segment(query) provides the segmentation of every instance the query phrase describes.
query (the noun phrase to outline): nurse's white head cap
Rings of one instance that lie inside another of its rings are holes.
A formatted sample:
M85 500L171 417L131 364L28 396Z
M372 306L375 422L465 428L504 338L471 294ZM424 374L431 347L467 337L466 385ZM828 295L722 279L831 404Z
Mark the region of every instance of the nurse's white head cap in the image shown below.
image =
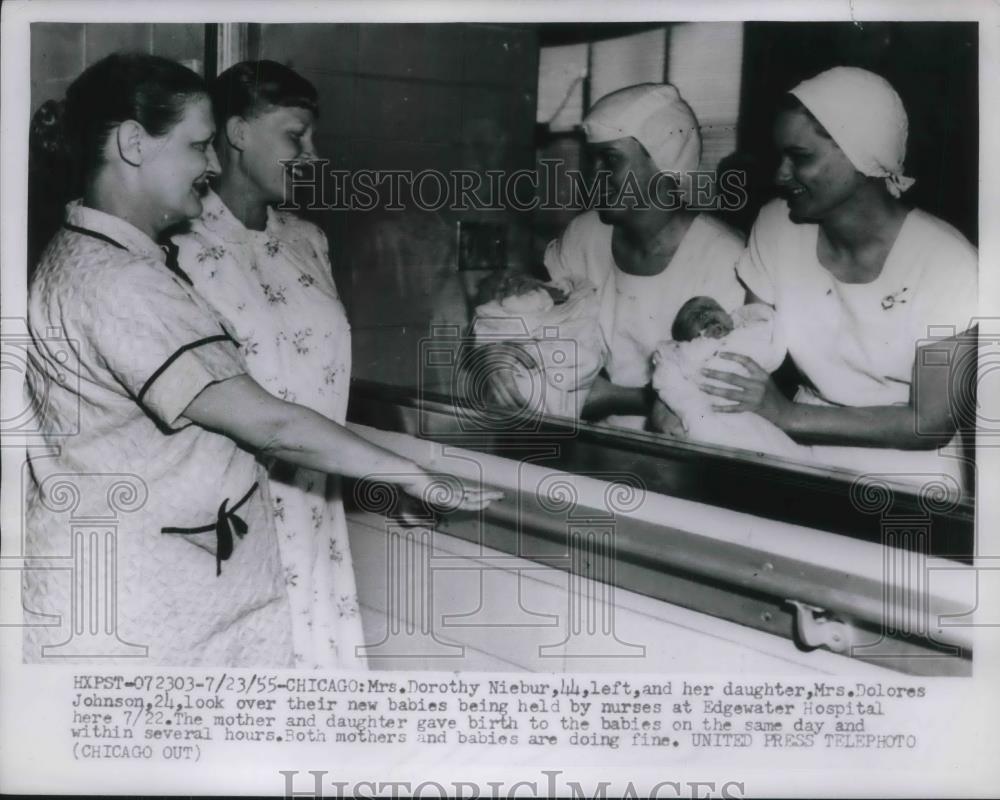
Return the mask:
M675 87L669 84L646 83L620 89L601 98L584 118L582 126L589 143L596 144L632 136L643 145L659 169L683 174L698 167L701 156L701 141L698 122L689 105L683 100Z
M790 91L822 125L858 171L867 176L883 178L888 191L897 198L914 184L914 179L903 174L908 130L908 118L901 99L889 82L875 73L855 67L835 67L802 82Z

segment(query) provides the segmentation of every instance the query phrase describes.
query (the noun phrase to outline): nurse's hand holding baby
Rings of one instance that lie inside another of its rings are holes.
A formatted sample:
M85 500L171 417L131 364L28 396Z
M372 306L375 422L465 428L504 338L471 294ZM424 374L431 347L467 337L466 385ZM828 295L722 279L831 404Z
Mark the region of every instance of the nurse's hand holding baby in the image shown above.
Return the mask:
M726 413L752 412L773 422L798 442L812 444L817 458L827 464L900 476L947 476L960 485L963 480L955 433L959 419L976 415L967 405L975 395L972 375L954 376L951 365L962 363L961 354L975 346L970 329L978 311L977 252L955 228L918 208L910 208L899 198L914 182L904 174L908 117L893 87L877 74L851 67L836 67L798 84L783 100L773 132L781 158L775 181L785 196L762 208L736 270L750 297L773 306L792 358L806 381L792 402L784 397L760 363L735 353L719 354L733 363L733 370L705 369L705 392L733 404L716 410ZM934 330L952 331L950 336L931 338Z
M747 304L728 314L712 297L695 296L682 306L671 328L672 340L660 344L652 357L653 368L652 383L662 402L677 414L683 426L685 437L700 443L800 460L810 460L812 455L807 448L798 446L770 420L747 405L749 388L735 388L730 384L713 385L705 379L733 377L717 362L722 354L759 370L777 369L787 353L782 337L775 325L773 309L763 304ZM720 395L734 402L723 405L714 404L713 395ZM733 413L754 410L758 413Z
M648 425L670 429L675 422L667 409L654 402L650 384L650 355L665 337L679 306L692 295L708 295L731 307L740 303L744 294L732 268L743 249L742 238L719 221L688 206L686 196L691 174L700 164L701 140L698 119L673 85L652 83L626 87L599 99L589 111L582 124L597 176L595 207L574 218L562 235L547 246L543 262L552 280L587 280L598 292L592 315L604 344L602 372L590 383L583 416L618 426L643 429ZM505 382L511 371L496 369L492 390L495 397L516 395Z
M791 404L776 386L770 375L758 365L754 359L743 354L729 351L718 352L715 357L732 361L740 365L747 374L703 367L700 371L706 378L721 381L724 385L707 381L698 384L701 391L732 402L713 404L713 410L730 413L754 412L775 424L781 417L789 412ZM686 303L677 314L672 330L673 339L678 342L688 342L700 337L722 339L732 333L735 327L732 317L719 305L708 297L695 297ZM654 367L659 356L654 354Z
M714 404L713 410L729 413L753 412L784 429L795 411L795 404L780 391L769 373L762 369L753 359L741 354L723 351L718 354L718 358L730 360L741 366L747 374L704 368L700 371L705 377L728 384L733 388L725 388L707 381L700 385L701 391L733 402Z
M578 418L604 358L604 344L596 319L597 289L587 281L570 279L548 284L520 273L504 277L494 291L492 300L477 307L472 329L479 352L474 354L467 374L476 383L470 387L477 399L492 380L497 385L490 398L506 396L528 411L564 417Z
M478 376L477 381L480 385L471 388L474 393L483 394L488 402L509 408L523 408L529 403L519 388L516 376L518 372L532 372L538 370L538 365L529 353L519 343L506 342L492 342L487 346L478 348L473 358L465 366ZM494 303L501 303L534 290L541 282L520 273L503 274L489 292L488 299Z

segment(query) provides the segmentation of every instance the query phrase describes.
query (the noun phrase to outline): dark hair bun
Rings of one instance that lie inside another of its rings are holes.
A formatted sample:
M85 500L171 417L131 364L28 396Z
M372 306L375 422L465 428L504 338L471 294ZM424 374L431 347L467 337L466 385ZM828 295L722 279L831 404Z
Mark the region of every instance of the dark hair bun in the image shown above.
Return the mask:
M65 134L65 100L48 100L39 107L31 119L29 138L30 149L35 153L53 155L66 155L67 145Z
M91 65L69 85L65 101L47 101L33 115L29 130L29 231L33 264L44 244L61 222L64 203L84 194L86 184L104 162L104 149L115 126L127 120L135 120L153 137L163 136L182 119L189 98L207 93L205 83L199 75L172 60L143 53L113 53Z

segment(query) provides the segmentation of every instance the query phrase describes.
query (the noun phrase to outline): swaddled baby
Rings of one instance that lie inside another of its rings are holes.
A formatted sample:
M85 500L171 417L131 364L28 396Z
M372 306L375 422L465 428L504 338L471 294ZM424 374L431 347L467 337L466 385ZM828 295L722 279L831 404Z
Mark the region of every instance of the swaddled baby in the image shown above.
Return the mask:
M766 372L773 372L784 360L786 349L774 323L774 312L769 306L757 303L744 305L730 315L712 298L699 296L689 300L680 309L672 326L673 341L662 342L653 355L652 383L659 396L679 417L690 439L705 443L766 453L799 460L810 460L811 448L798 445L774 424L753 412L723 412L714 410L712 405L725 405L728 401L700 391L699 385L709 380L700 372L706 367L731 372L744 370L737 362L717 357L720 352L738 353L752 359Z
M596 287L588 281L568 279L548 284L528 276L514 274L506 277L493 289L493 299L476 308L472 331L477 344L508 342L522 345L540 369L528 370L518 363L511 365L519 391L532 409L560 416L579 417L588 392L604 362L605 347L598 323L598 296Z
M490 295L491 299L499 303L504 310L515 313L532 313L548 311L555 305L564 303L568 298L568 289L567 285L550 284L522 273L510 273L502 275L495 284Z

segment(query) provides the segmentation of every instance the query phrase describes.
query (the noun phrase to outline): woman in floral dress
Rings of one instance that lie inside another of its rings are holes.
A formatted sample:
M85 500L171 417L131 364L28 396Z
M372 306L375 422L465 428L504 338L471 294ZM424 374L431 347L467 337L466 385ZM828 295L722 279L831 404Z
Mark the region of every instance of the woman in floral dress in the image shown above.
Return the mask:
M203 202L203 215L191 225L191 232L175 237L179 265L200 293L232 326L243 350L251 376L273 395L308 407L341 424L345 422L351 365L350 328L333 279L326 238L318 227L289 213L276 210L302 166L315 158L313 130L318 110L316 89L293 70L271 61L241 62L222 73L211 86L217 129L215 145L222 172ZM270 488L293 620L292 635L297 666L364 668L363 637L339 477L277 463L269 470Z

